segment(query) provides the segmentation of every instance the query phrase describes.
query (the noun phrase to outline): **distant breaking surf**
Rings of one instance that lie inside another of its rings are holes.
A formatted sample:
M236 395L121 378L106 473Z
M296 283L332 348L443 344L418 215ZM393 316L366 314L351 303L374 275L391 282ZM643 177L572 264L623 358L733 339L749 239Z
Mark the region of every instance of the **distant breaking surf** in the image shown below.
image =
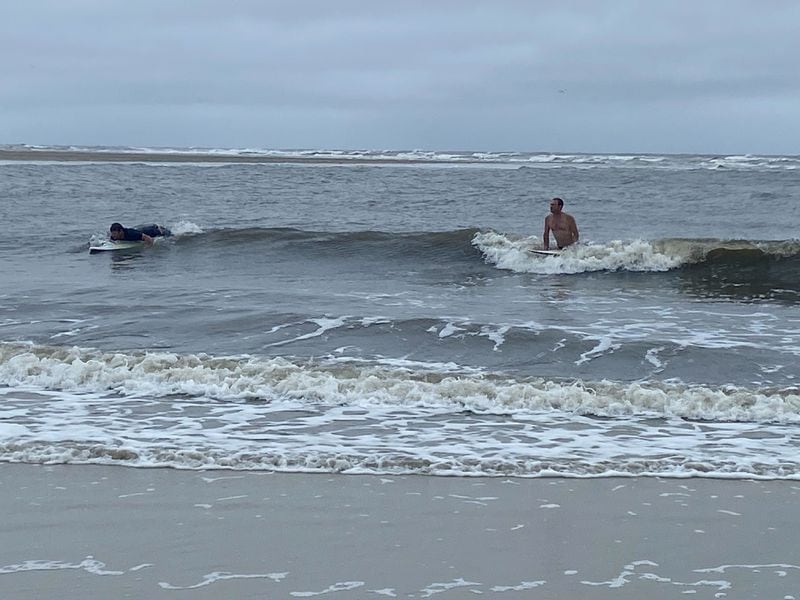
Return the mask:
M677 170L722 170L753 171L800 170L800 156L736 155L606 154L533 152L439 151L417 149L411 150L283 149L170 147L83 146L10 144L0 146L0 161L27 162L121 162L242 164L285 163L383 165L424 164L451 166L455 165L516 168L539 168L570 167L582 169L626 168Z

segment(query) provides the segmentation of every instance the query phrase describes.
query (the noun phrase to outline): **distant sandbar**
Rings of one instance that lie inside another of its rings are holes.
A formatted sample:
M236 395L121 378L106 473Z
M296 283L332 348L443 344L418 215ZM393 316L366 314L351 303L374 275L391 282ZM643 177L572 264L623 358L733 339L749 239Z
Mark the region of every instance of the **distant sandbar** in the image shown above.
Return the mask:
M247 154L217 154L197 152L140 152L75 150L0 149L0 161L97 162L146 162L169 163L292 163L315 164L391 164L440 163L448 161L422 158L360 157L338 156L294 156Z

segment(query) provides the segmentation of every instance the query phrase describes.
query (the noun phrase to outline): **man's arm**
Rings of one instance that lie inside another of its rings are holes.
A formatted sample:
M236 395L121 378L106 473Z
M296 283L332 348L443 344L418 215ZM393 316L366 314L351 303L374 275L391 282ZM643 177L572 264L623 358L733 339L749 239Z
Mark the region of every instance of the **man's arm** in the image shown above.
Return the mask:
M570 233L572 237L573 243L577 242L579 239L579 232L574 218L570 217L569 223L569 227Z
M126 231L125 240L132 241L141 241L149 245L153 243L153 237L150 236L138 230L134 229L130 229Z
M543 244L543 249L548 250L549 248L550 228L549 219L547 216L544 221Z

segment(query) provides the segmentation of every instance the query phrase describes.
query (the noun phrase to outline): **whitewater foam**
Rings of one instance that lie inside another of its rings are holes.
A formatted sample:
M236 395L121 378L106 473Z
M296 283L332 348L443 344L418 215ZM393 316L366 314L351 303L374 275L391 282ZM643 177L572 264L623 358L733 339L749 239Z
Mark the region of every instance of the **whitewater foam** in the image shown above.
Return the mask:
M668 271L687 263L690 259L688 253L682 254L676 249L666 248L645 240L634 240L630 241L614 240L603 243L590 243L571 246L555 256L542 256L529 251L538 247L538 241L531 237L519 237L490 231L475 233L472 244L481 251L487 262L494 264L499 268L524 273L555 274L572 274L597 271L616 271L620 270L658 272Z
M675 417L713 421L800 423L800 392L795 388L747 388L732 385L717 387L659 382L614 383L532 378L513 379L497 373L441 372L417 362L415 368L365 365L342 359L296 363L283 358L218 357L157 352L131 353L103 353L96 350L0 343L0 384L26 390L68 391L83 394L117 394L122 396L162 398L176 396L232 401L246 400L287 401L301 405L323 404L360 407L425 407L501 415L555 411L604 417L621 416Z

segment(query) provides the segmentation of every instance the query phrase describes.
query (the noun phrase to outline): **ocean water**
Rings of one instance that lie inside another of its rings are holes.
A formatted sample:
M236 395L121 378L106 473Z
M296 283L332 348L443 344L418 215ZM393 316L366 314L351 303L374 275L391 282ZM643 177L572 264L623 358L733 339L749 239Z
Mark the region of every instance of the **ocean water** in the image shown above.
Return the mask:
M309 472L513 476L710 476L736 478L800 479L800 157L584 155L454 152L362 152L193 149L196 161L168 162L163 155L186 149L59 149L93 153L93 160L39 160L33 147L26 159L0 161L0 359L0 461ZM557 257L536 256L550 197L559 195L581 230L581 242ZM115 253L89 254L114 220L129 226L158 221L176 235L147 248ZM139 153L129 162L106 162L108 151ZM271 161L242 164L240 158L263 155Z

